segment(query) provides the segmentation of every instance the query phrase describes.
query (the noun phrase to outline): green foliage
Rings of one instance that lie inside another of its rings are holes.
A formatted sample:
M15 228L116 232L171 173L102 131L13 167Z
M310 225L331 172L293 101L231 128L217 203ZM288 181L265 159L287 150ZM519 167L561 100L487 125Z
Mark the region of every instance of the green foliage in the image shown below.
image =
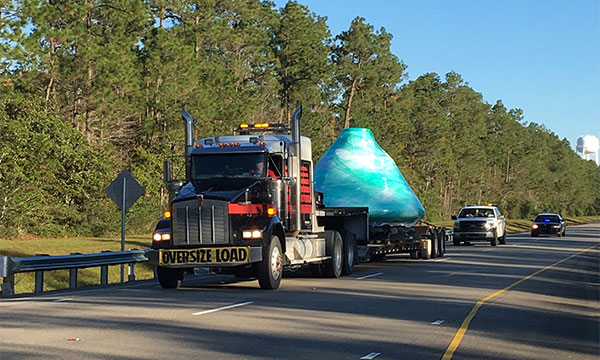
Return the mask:
M527 218L539 211L558 211L566 215L594 215L600 213L600 171L597 165L579 158L567 143L542 126L524 123L521 109L507 109L500 100L490 105L456 73L425 74L406 84L406 65L389 51L392 35L382 28L377 31L360 16L353 20L348 29L332 37L325 20L294 0L277 10L269 1L249 0L167 1L157 0L45 1L19 0L6 3L0 11L0 237L25 235L118 234L121 212L103 191L120 171L128 167L147 192L130 210L127 217L128 232L149 233L169 201L162 182L162 160L184 153L182 107L194 116L196 138L228 134L239 122L288 121L296 105L304 104L302 133L312 139L313 156L316 162L337 136L343 126L370 127L380 145L391 155L425 206L428 220L446 219L467 203L495 202L511 218Z

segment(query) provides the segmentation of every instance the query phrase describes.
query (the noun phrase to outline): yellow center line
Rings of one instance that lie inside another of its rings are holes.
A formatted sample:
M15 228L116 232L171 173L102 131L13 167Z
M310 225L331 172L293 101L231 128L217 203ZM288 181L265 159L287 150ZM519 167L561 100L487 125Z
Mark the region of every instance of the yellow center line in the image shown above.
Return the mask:
M508 286L489 295L478 301L463 321L441 359L444 360L450 360L461 342L468 328L470 323L477 312L481 307L485 303L497 296L521 283L555 266L572 258L588 251L600 245L599 243L578 252L566 258L545 267L513 283Z

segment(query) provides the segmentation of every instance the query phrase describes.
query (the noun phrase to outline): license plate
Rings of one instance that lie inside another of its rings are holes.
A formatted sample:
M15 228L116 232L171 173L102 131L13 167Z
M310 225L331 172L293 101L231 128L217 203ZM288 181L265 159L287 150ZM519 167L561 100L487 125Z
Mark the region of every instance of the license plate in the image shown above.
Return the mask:
M216 264L243 264L249 262L249 247L222 247L218 248L184 249L160 249L159 254L159 265L193 265Z

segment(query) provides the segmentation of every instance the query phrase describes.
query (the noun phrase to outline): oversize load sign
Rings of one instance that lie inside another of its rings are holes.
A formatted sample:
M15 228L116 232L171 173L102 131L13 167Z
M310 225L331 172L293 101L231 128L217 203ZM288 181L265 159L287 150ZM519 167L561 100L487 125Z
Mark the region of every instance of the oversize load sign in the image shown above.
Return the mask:
M249 263L249 247L223 247L221 248L182 249L159 249L159 265L192 265L215 264L226 264Z

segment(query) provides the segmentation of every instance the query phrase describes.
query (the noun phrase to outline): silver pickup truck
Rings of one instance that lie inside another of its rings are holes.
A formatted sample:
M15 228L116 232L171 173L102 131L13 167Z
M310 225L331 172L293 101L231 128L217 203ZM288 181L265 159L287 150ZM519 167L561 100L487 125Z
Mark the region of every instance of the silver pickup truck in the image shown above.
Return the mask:
M482 240L489 241L492 247L498 244L505 244L506 232L506 222L505 218L495 206L470 205L463 207L457 216L452 216L453 221L455 219L453 231L453 245L458 246L462 243L468 243L472 240Z

